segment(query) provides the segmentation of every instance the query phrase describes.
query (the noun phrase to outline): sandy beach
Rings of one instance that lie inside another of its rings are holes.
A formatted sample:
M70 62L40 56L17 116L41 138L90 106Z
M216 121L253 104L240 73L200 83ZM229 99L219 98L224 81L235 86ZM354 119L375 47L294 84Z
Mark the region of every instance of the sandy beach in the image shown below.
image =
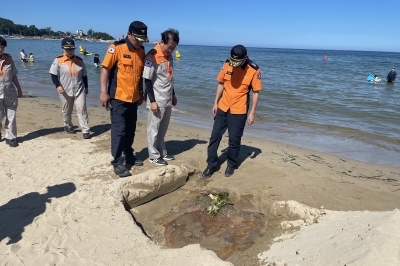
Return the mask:
M144 166L131 168L132 177L120 179L112 171L110 150L110 124L108 111L90 106L89 113L92 139L84 140L78 126L74 136L63 132L60 103L46 98L27 97L20 99L17 115L19 148L10 148L3 140L0 144L0 177L2 189L0 196L0 265L208 265L400 265L400 168L364 163L333 155L257 138L243 137L239 168L231 178L223 177L226 164L223 152L227 145L228 138L224 137L220 146L222 167L209 179L201 179L201 172L206 166L206 151L211 129L207 130L181 125L172 120L166 139L167 150L177 158L169 166L191 169L185 184L175 191L131 209L127 205L121 193L124 184L144 177L150 172L162 172L165 167L156 166L148 161L146 137L146 121L141 118L138 122L134 145L136 156L144 161ZM184 206L191 196L212 192L227 191L232 205L250 220L233 218L223 211L214 218L223 219L232 229L231 237L241 231L246 238L241 242L229 244L228 230L223 228L196 243L193 226L182 236L174 236L160 225L173 224L181 216L205 210L196 209L192 212L175 206ZM253 224L258 230L249 231L240 224ZM72 121L77 126L77 119L75 114ZM223 236L225 242L219 242Z

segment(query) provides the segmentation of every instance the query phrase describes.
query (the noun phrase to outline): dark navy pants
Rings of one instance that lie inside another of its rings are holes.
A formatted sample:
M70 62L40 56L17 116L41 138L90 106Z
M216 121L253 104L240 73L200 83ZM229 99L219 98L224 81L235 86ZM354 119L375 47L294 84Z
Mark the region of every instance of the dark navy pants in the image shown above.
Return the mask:
M210 141L208 147L208 156L207 161L208 167L212 167L214 168L218 166L218 156L217 152L221 139L227 128L228 129L229 139L229 146L227 152L227 156L228 166L236 168L238 163L237 160L239 154L241 142L241 138L243 134L244 129L247 117L247 114L231 114L229 109L225 112L218 108L214 121L213 129L211 135Z
M133 150L132 145L134 140L136 128L137 116L137 103L129 103L114 99L111 99L110 103L112 107L110 112L111 118L111 153L114 158L114 160L110 163L115 166L119 165L124 163L124 160L134 162L135 158L133 154ZM123 151L125 154L125 159L122 155Z

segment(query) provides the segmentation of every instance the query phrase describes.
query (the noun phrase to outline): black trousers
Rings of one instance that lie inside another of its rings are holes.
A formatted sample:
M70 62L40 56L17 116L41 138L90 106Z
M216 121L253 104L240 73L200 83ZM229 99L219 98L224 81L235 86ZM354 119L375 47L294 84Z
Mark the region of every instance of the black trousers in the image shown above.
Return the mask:
M132 145L134 140L136 128L137 116L137 103L129 103L114 99L111 99L110 102L112 107L110 111L111 119L111 153L114 158L114 160L110 163L115 166L118 165L123 164L125 159L128 162L134 162L135 158L133 154L133 150ZM125 154L125 158L121 155L123 151Z
M229 146L227 152L227 156L228 166L236 168L238 163L237 160L239 154L241 142L241 136L242 138L247 116L247 114L231 114L229 109L225 112L218 108L214 121L213 129L211 134L210 141L208 147L208 156L207 161L208 167L216 168L218 165L218 156L217 152L221 139L227 128L228 129L229 139Z

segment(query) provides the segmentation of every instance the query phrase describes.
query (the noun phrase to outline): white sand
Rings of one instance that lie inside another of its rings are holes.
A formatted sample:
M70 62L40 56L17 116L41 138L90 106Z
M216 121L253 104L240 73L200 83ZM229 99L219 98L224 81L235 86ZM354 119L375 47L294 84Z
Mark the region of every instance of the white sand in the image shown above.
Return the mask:
M259 258L263 265L289 266L294 265L335 265L358 266L393 265L400 265L400 210L382 212L354 211L347 212L337 211L323 211L325 216L315 215L319 222L308 225L310 208L295 202L290 202L290 204L303 219L300 221L305 221L301 230L291 234L284 235L275 239L276 243L272 245L270 250L259 254ZM313 213L318 213L321 211L314 209ZM300 223L292 223L297 225Z
M231 265L220 260L213 252L204 250L197 245L193 245L180 249L161 249L144 236L120 201L119 188L121 179L103 181L99 176L95 179L87 179L98 173L109 175L112 168L109 164L109 154L103 153L90 154L94 148L93 141L72 141L68 138L59 140L43 137L21 144L19 148L2 151L0 174L3 188L0 198L0 226L1 236L8 235L12 236L23 230L21 241L7 246L8 236L0 241L0 265ZM61 185L69 182L73 183L77 190L63 197L49 198L39 196L47 193L46 186ZM28 199L20 197L33 192L39 192ZM45 208L44 213L40 213L41 206ZM14 199L12 203L7 205L9 199ZM1 142L3 150L5 144Z

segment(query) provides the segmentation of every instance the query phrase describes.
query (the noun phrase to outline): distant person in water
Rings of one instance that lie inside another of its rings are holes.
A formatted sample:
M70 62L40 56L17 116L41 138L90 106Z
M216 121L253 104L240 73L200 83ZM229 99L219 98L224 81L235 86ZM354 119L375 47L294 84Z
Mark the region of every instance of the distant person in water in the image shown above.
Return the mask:
M395 70L395 69L394 65L391 70L388 74L386 80L386 82L393 83L395 82L396 76L397 74Z
M32 53L30 53L28 61L33 63L34 61L34 57Z
M94 61L94 65L95 67L99 67L100 65L100 63L99 54L95 54Z
M83 54L86 55L90 53L85 49L84 48Z
M28 60L26 58L27 56L24 50L21 50L20 55L20 60L25 62L26 61Z

